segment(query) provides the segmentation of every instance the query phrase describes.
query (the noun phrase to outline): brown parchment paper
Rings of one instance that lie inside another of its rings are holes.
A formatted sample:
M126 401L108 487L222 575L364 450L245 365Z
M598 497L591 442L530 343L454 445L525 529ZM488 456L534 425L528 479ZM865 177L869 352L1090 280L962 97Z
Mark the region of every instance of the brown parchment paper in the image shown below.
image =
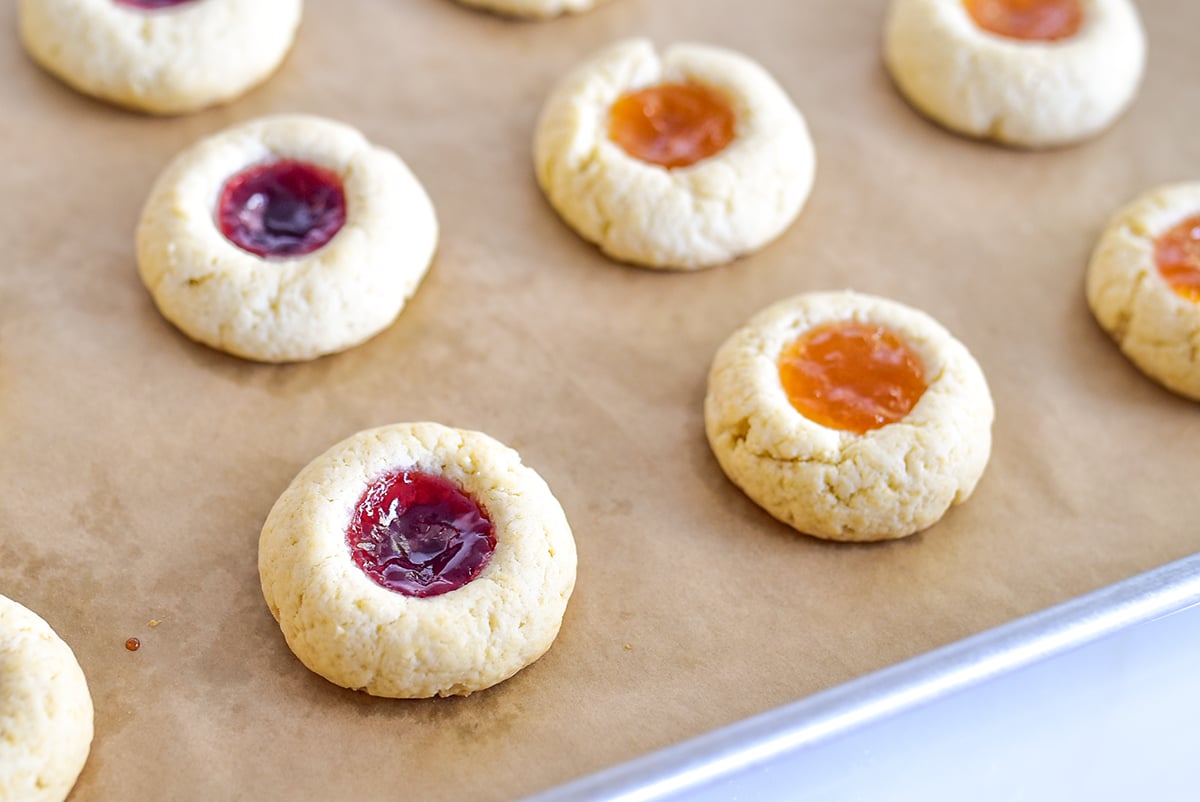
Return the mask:
M1130 366L1092 321L1081 292L1086 256L1110 212L1158 182L1200 177L1200 75L1194 42L1200 5L1186 0L1144 2L1151 60L1140 100L1110 133L1084 146L1047 153L1019 153L958 139L916 116L892 89L878 58L884 0L616 0L588 15L542 24L508 22L441 0L309 0L296 49L273 81L235 104L186 118L159 120L118 111L78 96L32 66L16 44L14 4L6 4L0 41L0 243L0 591L41 613L76 650L96 702L96 743L72 800L337 799L503 800L536 791L785 703L1193 552L1200 546L1200 493L1195 492L1200 408L1159 389ZM421 418L483 430L516 447L561 498L579 542L579 583L558 642L545 658L504 685L462 700L387 701L340 689L307 672L289 652L259 593L257 535L271 504L305 462L356 429ZM240 361L189 342L159 316L135 274L132 231L153 178L172 156L195 139L247 118L282 111L316 112L349 122L406 158L434 198L444 231L434 268L399 322L365 346L309 364L275 367ZM999 409L991 464L975 498L925 534L881 546L840 546L797 535L768 517L724 479L703 438L701 407L709 361L718 343L759 308L794 292L848 287L888 296L930 311L978 354ZM529 151L536 112L557 75L618 36L719 43L749 53L774 73L806 114L820 155L816 189L802 218L772 247L737 264L695 275L663 275L610 263L561 224L534 186Z

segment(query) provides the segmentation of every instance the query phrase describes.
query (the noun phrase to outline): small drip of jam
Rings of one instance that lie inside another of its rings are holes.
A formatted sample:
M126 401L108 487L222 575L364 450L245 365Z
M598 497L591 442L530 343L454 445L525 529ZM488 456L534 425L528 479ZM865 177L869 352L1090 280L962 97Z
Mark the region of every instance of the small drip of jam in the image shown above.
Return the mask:
M168 8L193 2L197 0L114 0L117 4L145 10L155 10Z
M1155 258L1159 272L1176 293L1189 301L1200 302L1200 214L1181 222L1158 238L1155 244Z
M610 110L609 138L633 157L668 169L687 167L718 154L732 142L735 136L735 114L727 100L712 90L697 84L665 83L621 96Z
M877 325L847 321L818 327L807 332L784 350L779 359L780 380L792 406L807 418L827 427L861 434L901 420L908 415L926 390L925 369L921 359L897 335Z
M125 641L125 647L128 651L133 652L140 650L141 643L139 639L135 637L131 637Z
M284 160L253 167L230 178L222 189L217 208L217 222L223 235L241 249L265 258L287 258L306 255L323 247L341 230L346 220L346 203L341 179L331 171L305 162Z
M1059 41L1076 35L1082 27L1084 16L1081 0L963 0L969 14L980 28L1000 36L1027 41Z
M410 470L388 473L373 482L358 502L347 533L347 540L354 561L365 574L383 588L411 597L432 597L461 588L476 578L488 564L496 545L493 525L477 502L449 481L438 476Z

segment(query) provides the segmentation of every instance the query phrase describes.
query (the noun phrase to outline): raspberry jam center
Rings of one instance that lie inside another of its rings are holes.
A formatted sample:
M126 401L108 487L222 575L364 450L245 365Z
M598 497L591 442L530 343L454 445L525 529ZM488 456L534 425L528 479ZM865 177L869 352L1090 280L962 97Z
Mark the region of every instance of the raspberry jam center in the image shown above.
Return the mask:
M992 33L1009 38L1031 41L1056 41L1074 36L1081 28L1083 21L1083 10L1081 0L963 0L967 10L978 26Z
M114 0L117 4L145 10L153 10L166 8L181 5L197 1L195 0Z
M494 526L477 502L449 481L441 477L417 471L395 471L376 479L368 488L356 506L347 535L353 560L365 574L383 588L411 597L433 597L461 588L476 578L487 565L495 548Z
M218 202L217 221L223 235L241 249L265 258L286 258L306 255L323 247L341 230L346 220L346 203L341 179L332 171L301 161L283 160L253 167L230 178L223 188Z
M632 157L670 169L690 166L723 151L734 139L735 115L729 103L714 91L696 84L667 83L623 95L611 108L609 137Z
M1177 294L1186 299L1195 302L1200 302L1200 215L1196 215L1180 223L1159 237L1155 244L1155 257L1159 272Z
M877 325L847 321L813 328L783 350L778 364L782 385L793 407L810 420L828 427L862 434L901 420L909 414L927 388L923 361L897 335Z

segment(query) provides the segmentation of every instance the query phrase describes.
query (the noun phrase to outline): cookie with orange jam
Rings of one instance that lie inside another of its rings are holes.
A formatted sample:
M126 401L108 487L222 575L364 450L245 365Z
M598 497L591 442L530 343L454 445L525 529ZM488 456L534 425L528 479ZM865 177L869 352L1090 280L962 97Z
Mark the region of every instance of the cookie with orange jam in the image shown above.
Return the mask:
M578 234L615 259L654 268L689 270L715 266L760 249L781 234L799 214L811 191L815 168L814 150L804 119L785 92L764 69L746 57L727 50L695 44L674 44L660 56L649 41L638 39L612 45L568 74L552 92L542 111L534 142L535 167L540 185L554 209Z
M1076 142L1094 136L1112 124L1134 99L1144 70L1146 43L1140 19L1132 0L892 0L887 19L884 48L885 62L899 89L917 109L952 131L1022 147L1048 147Z
M851 292L806 294L785 300L758 314L720 346L711 368L705 405L706 434L725 475L771 515L804 533L831 540L872 541L905 537L935 524L953 504L964 502L973 492L989 459L994 408L984 374L968 350L928 315L895 302Z
M1086 293L1089 305L1101 326L1112 336L1124 354L1148 376L1179 395L1200 401L1200 181L1160 187L1136 199L1113 216L1092 254L1086 277Z
M470 694L503 681L544 655L558 634L576 576L576 548L565 514L545 482L511 449L482 434L427 422L387 426L359 433L332 447L302 470L272 508L259 539L259 569L264 597L293 652L309 669L338 685L382 697L417 698Z

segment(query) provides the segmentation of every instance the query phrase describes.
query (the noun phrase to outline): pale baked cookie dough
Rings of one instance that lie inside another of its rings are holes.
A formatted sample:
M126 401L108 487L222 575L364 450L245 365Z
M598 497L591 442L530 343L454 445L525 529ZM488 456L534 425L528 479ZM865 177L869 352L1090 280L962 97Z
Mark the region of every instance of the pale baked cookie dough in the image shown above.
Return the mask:
M566 14L582 13L593 8L607 0L457 0L462 4L513 17L536 19L546 19Z
M546 653L557 634L576 579L576 546L563 510L539 474L522 464L518 453L481 433L452 429L435 423L410 423L363 431L336 445L304 468L273 507L261 533L258 563L264 596L292 651L311 670L338 685L385 697L412 698L471 694L505 680ZM366 489L388 472L413 470L444 478L476 501L494 526L495 549L481 573L458 589L425 598L407 596L377 584L353 561L347 532Z
M1134 99L1142 77L1146 50L1145 37L1138 13L1130 0L1083 0L1083 25L1074 36L1056 41L1028 41L1005 37L984 30L975 22L961 0L892 0L887 19L884 48L885 62L899 89L917 109L952 131L1022 147L1049 147L1083 140L1107 129Z
M730 337L718 350L710 373L705 408L706 433L712 449L726 475L768 513L804 533L839 541L869 541L899 538L927 528L939 520L951 505L965 501L973 492L989 459L994 408L983 373L969 351L928 315L890 300L849 292L802 294L766 308ZM898 335L921 358L926 370L927 388L905 419L862 434L829 428L806 418L792 406L781 382L778 363L782 351L799 337L817 326L850 321L882 326Z
M438 227L432 203L417 179L393 152L371 144L352 127L315 117L281 115L242 124L199 142L179 155L161 175L147 200L137 232L137 258L140 275L163 315L194 340L244 358L270 362L300 361L343 350L373 337L393 322L427 271L436 246ZM310 254L288 258L261 257L239 247L224 235L215 221L219 199L227 180L253 167L291 160L306 162L337 175L345 195L345 222L329 242Z
M67 798L88 757L93 736L93 708L85 677L69 646L38 615L10 599L0 596L0 800L7 802L61 802Z
M302 14L302 0L195 0L166 8L145 9L112 0L18 0L20 35L27 51L45 69L79 91L119 105L155 114L182 114L231 100L267 79L289 52Z
M1086 298L1100 325L1112 336L1126 356L1144 373L1172 391L1193 400L1200 400L1200 304L1175 292L1160 272L1156 259L1156 243L1163 234L1190 219L1200 217L1200 181L1160 187L1136 199L1113 216L1092 254L1086 277Z
M549 95L536 128L534 155L537 178L552 206L574 230L614 259L656 268L699 269L724 263L763 247L790 226L808 198L814 178L815 154L805 121L785 92L765 70L741 54L697 44L676 44L659 56L649 40L635 39L613 45L570 72ZM724 150L691 166L669 169L634 158L609 138L610 108L626 93L667 82L699 84L724 96L736 115L735 139Z

